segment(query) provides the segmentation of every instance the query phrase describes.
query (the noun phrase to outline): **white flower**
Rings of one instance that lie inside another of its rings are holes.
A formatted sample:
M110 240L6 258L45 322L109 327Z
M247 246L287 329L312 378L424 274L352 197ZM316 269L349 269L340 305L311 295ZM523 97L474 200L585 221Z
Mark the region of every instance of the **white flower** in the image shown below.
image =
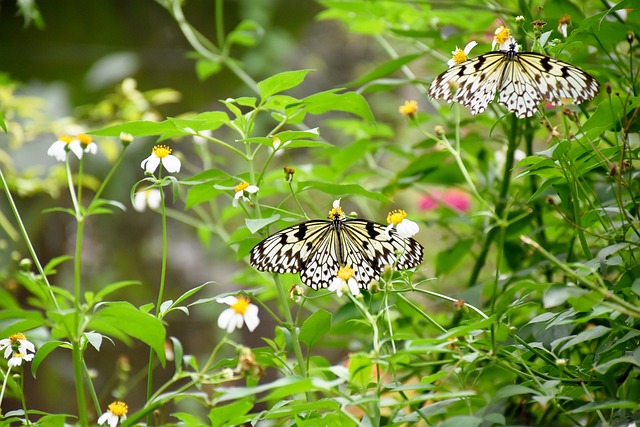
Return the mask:
M246 182L242 182L234 187L235 192L234 199L232 203L233 207L237 207L240 199L244 201L250 201L250 199L247 195L256 194L260 189L254 185L250 185Z
M160 164L170 173L176 173L180 171L181 163L177 157L171 154L172 150L171 148L165 145L155 145L152 150L152 154L147 158L141 162L141 166L145 171L153 174Z
M241 328L245 322L250 332L253 332L260 323L258 316L258 308L256 305L252 304L249 298L242 296L229 296L215 300L218 302L231 306L219 315L217 323L220 328L225 329L229 334L237 328Z
M4 357L7 359L13 359L17 357L21 360L16 366L20 366L22 358L29 361L33 358L33 354L28 353L35 353L35 349L34 344L27 340L25 335L21 333L17 333L9 336L9 338L0 340L0 351L4 351Z
M510 35L510 31L505 26L499 26L495 31L494 35L494 39L492 43L492 50L496 50L496 46L498 50L509 50L511 43L515 43L515 41Z
M206 145L209 141L209 139L207 139L212 137L213 133L211 130L204 130L197 132L190 128L186 128L183 130L191 132L194 135L192 136L194 143L195 143L199 145Z
M329 291L335 292L338 297L342 297L343 291L350 291L352 295L356 296L360 294L358 284L354 276L355 272L349 265L340 267L336 275L333 279L328 288Z
M390 230L395 226L399 237L404 238L408 238L418 233L420 227L414 222L406 219L407 215L404 210L394 210L389 213L387 217L387 221L389 224L386 229L387 238L390 239Z
M139 212L144 212L148 206L151 209L156 209L160 207L161 199L161 194L159 189L155 188L149 189L144 189L138 192L134 195L133 204L134 209Z
M119 421L123 421L127 419L128 406L123 401L117 401L112 403L108 406L108 410L100 416L97 422L100 426L106 422L111 427L116 427Z
M97 151L97 144L93 141L92 137L86 134L80 134L75 138L79 141L82 148L84 152L92 154L96 155Z
M83 154L83 149L78 139L67 135L59 137L49 148L47 151L47 154L52 157L59 161L65 161L67 156L67 152L70 151L74 153L77 158L81 159Z
M8 364L9 367L16 367L21 365L23 360L28 362L32 360L34 358L34 354L18 353L13 353L13 356L9 359Z
M456 50L452 51L452 58L447 63L449 67L465 62L468 58L468 55L470 52L478 43L474 41L472 41L467 44L463 50L457 47L456 46Z

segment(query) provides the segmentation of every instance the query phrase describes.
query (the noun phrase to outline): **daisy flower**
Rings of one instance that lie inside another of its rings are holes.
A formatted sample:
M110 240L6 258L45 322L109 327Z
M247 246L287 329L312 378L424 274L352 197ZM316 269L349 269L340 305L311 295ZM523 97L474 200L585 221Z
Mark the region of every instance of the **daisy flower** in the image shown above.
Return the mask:
M349 290L352 295L356 296L360 294L360 291L356 280L354 276L355 272L349 265L340 267L336 275L333 279L328 288L329 291L335 292L338 297L342 297L343 291Z
M256 305L252 304L249 298L242 296L229 296L215 300L218 301L217 302L231 306L219 315L217 323L220 328L224 329L229 333L233 332L236 328L241 328L245 322L250 332L253 332L260 323L258 316L258 308Z
M30 361L33 357L33 354L29 355L28 353L35 353L35 349L34 344L27 340L26 336L22 333L11 334L8 338L0 340L0 351L4 351L4 357L9 360L13 354L15 358L17 353L20 358Z
M258 187L254 185L250 185L246 182L242 182L234 187L235 192L234 199L232 203L233 207L237 207L240 199L244 201L250 201L249 195L257 193L259 191Z
M399 107L399 112L403 115L408 117L412 117L416 114L418 110L418 106L417 101L413 100L409 100L411 101L405 101L403 105Z
M151 209L156 209L160 207L161 199L161 194L159 188L151 188L149 189L144 189L138 192L134 195L133 204L134 209L139 212L144 212L148 206Z
M464 49L457 48L456 46L456 50L452 51L452 58L447 63L449 67L465 62L468 58L468 55L470 52L478 43L473 40L466 45Z
M108 405L108 410L100 416L97 422L100 426L106 423L111 427L116 427L118 424L118 422L126 420L127 416L128 408L127 404L121 401L116 401Z
M510 35L510 30L502 25L495 30L493 43L492 44L492 50L496 50L496 46L498 50L509 50L511 44L510 40L514 40Z
M170 173L176 173L180 171L181 163L177 157L171 154L172 150L171 148L165 145L155 145L152 150L152 154L141 162L141 168L152 175L160 164Z
M418 233L419 229L418 225L414 222L407 219L406 220L407 214L404 210L394 210L389 213L387 217L387 221L389 224L386 228L387 238L390 238L389 231L395 226L399 237L404 238L408 238Z
M67 159L67 154L69 151L75 154L78 159L81 159L83 155L83 149L79 140L78 139L68 135L63 135L58 138L49 148L47 151L47 154L52 157L59 161L63 162Z

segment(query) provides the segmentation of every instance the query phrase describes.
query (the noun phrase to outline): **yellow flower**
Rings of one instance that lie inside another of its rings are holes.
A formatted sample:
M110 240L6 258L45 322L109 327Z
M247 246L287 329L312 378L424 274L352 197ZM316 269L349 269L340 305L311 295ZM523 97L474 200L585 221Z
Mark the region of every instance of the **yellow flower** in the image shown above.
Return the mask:
M233 332L236 328L241 328L245 322L250 332L253 332L260 323L258 316L258 308L256 305L252 304L249 298L242 296L227 296L227 297L216 299L217 302L229 305L230 307L222 312L218 318L217 324L220 328L224 329L229 333Z
M152 153L149 157L142 161L141 166L146 172L153 174L160 164L170 173L178 173L181 167L181 162L176 156L172 155L172 149L165 145L157 145L152 148Z
M503 26L500 26L495 30L493 43L492 44L492 50L496 50L496 46L500 50L509 50L509 42L511 38L509 29Z
M260 189L254 185L250 185L246 182L242 182L234 187L235 194L233 202L232 203L233 207L237 207L240 199L247 202L250 201L249 195L257 193Z
M404 210L394 210L389 213L387 217L387 221L389 224L386 228L387 237L390 238L390 232L395 225L398 236L402 238L408 238L418 233L420 227L414 222L407 219L406 220L407 214Z
M344 291L346 290L350 291L352 295L356 296L360 294L357 282L355 278L355 270L349 265L340 267L328 288L329 291L336 292L337 296L341 297Z
M399 112L405 116L412 117L416 114L418 110L418 106L417 101L413 100L409 100L411 101L405 101L404 105L400 106L399 108Z
M466 45L464 49L457 48L456 46L456 50L452 51L452 58L447 63L449 67L465 62L468 58L468 55L473 48L477 45L477 42L471 41Z
M127 417L128 408L127 404L121 401L116 401L108 405L108 410L100 416L97 422L100 426L106 422L111 427L116 427L119 421L124 421Z

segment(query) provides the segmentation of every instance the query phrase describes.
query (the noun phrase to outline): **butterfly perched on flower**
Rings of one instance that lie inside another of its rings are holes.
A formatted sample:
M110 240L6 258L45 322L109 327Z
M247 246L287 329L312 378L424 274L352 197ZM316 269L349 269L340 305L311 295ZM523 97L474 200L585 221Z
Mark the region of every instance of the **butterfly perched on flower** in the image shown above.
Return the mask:
M391 227L362 219L347 219L339 205L339 200L333 203L333 208L329 213L329 220L310 220L284 229L266 238L252 249L249 263L258 270L276 273L300 273L301 281L315 290L329 287L341 267L349 266L360 289L367 289L370 282L379 280L381 272L387 265L399 270L412 268L421 263L423 258L423 247L411 237L404 237Z
M515 40L510 36L508 41L502 44L506 49L489 52L470 59L455 64L434 79L429 88L428 94L435 99L444 98L447 102L456 101L468 107L473 115L483 112L498 92L498 102L520 118L534 116L540 102L546 101L559 106L564 98L572 98L577 105L596 96L599 90L599 84L593 77L581 69L563 61L535 52L519 52Z

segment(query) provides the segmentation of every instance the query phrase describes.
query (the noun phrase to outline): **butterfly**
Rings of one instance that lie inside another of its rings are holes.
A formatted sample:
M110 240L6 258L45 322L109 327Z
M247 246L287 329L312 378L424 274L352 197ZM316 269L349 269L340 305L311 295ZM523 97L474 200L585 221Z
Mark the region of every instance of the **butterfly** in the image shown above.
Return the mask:
M498 92L498 102L520 118L529 117L535 114L541 101L547 101L555 105L561 105L563 98L573 98L577 104L595 97L599 90L599 84L593 77L581 69L563 61L535 52L518 52L514 41L509 45L509 49L489 52L452 66L434 79L429 88L428 94L435 99L443 98L449 102L456 101L468 107L473 115L483 112Z
M256 245L251 251L250 264L258 270L276 273L300 273L301 281L315 290L329 287L341 267L350 266L354 271L354 277L360 289L367 289L370 282L379 280L381 272L387 265L399 270L409 269L421 263L423 258L423 247L411 237L403 238L393 229L389 230L384 225L362 219L347 219L339 205L335 204L329 215L329 220L310 220L284 229L268 237Z

